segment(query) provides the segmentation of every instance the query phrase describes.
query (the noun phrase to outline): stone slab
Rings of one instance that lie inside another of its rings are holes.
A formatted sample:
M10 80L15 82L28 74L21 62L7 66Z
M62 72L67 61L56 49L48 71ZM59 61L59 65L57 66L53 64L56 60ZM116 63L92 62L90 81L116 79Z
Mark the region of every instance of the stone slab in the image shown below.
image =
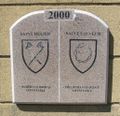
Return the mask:
M57 65L58 59L58 53L57 55L58 49L58 44L57 40L58 36L57 33L58 28L57 21L51 23L47 22L44 22L44 18L43 11L40 11L40 15L36 13L33 13L33 16L35 16L35 18L31 16L30 15L19 22L12 26L11 31L11 41L11 58L12 69L12 73L13 83L11 84L15 85L13 88L13 98L14 102L20 102L21 104L22 100L24 104L26 102L35 103L43 102L50 103L56 103L58 99L58 77L57 79L58 73L58 63Z
M0 35L0 41L3 41L1 42L0 43L0 54L3 55L8 55L10 54L9 45L9 29L12 24L22 16L30 12L39 10L43 9L60 8L61 8L61 6L43 6L39 5L37 6L12 6L0 7L0 16L1 14L0 23L1 32ZM111 43L111 46L115 46L112 48L113 52L111 52L111 56L112 54L116 55L120 55L119 49L120 49L119 45L120 45L119 29L120 29L119 23L120 15L120 11L119 13L120 8L117 6L108 6L110 7L104 6L80 6L77 5L73 6L62 6L63 9L64 8L74 8L84 10L92 13L95 14L105 21L108 25L112 34L111 39L113 41L109 42Z
M9 104L5 103L7 104L0 104L0 112L1 116L8 116L9 113L9 116L57 116L55 115L60 116L67 116L65 115L74 116L102 116L100 115L105 116L120 116L120 105L118 104L103 106L73 106L75 105L71 106L67 106L63 105L62 106L54 105L56 106L44 105L21 105L17 106L13 104ZM110 107L112 108L109 108ZM110 109L112 110L109 110Z
M95 16L91 17L93 16L87 12L87 13L78 10L77 12L76 10L76 16L73 22L64 21L60 22L61 26L61 34L60 38L61 52L60 50L61 57L60 68L61 66L60 72L61 78L60 76L61 83L60 81L61 88L60 93L61 91L61 102L69 103L70 102L76 103L80 101L80 103L86 104L88 103L92 104L97 103L106 103L107 101L107 94L108 68L108 50L109 34L108 27L102 20L98 19L99 18Z
M120 3L120 0L26 0L28 1L20 0L1 0L0 3L1 4L15 4L24 3L28 4L33 3Z
M90 104L107 104L108 88L108 81L109 43L109 34L108 25L99 18L93 14L84 11L78 10L60 9L62 10L54 10L38 11L30 13L24 16L17 21L12 25L10 29L11 59L12 86L13 98L14 103L51 103L64 103Z

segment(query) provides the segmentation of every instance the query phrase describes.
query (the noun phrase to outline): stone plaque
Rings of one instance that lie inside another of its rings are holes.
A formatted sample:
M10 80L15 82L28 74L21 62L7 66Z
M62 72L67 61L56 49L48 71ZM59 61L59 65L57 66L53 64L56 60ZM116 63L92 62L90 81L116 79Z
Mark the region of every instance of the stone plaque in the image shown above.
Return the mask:
M108 70L109 40L109 34L108 27L101 19L94 15L85 11L65 9L66 10L61 9L57 10L53 10L39 11L33 12L24 16L12 25L10 29L11 55L12 82L13 102L16 103L25 103L54 104L103 104L107 103L108 74Z

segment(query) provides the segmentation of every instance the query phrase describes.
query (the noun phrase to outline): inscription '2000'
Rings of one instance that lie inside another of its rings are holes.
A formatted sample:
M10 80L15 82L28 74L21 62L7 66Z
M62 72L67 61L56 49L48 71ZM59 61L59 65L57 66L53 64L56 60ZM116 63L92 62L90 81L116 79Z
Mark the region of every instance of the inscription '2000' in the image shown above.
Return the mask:
M66 19L64 20L73 19L73 12L71 11L66 11L68 10L63 11L59 10L55 11L54 10L52 11L46 11L45 16L46 14L46 19L51 20L49 19L53 19L57 20L55 19L59 20L63 20Z

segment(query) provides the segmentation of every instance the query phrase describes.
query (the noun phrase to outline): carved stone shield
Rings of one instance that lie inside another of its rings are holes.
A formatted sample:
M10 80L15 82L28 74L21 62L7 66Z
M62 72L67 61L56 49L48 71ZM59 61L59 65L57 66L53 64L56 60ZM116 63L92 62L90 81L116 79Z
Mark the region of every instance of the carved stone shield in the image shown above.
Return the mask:
M49 44L47 39L23 39L22 42L22 57L25 64L28 68L28 69L34 73L36 73L43 69L45 66L47 62L49 54Z
M70 42L70 59L72 63L76 70L77 70L81 73L85 73L86 72L91 68L95 61L97 54L97 40L93 39L71 39Z

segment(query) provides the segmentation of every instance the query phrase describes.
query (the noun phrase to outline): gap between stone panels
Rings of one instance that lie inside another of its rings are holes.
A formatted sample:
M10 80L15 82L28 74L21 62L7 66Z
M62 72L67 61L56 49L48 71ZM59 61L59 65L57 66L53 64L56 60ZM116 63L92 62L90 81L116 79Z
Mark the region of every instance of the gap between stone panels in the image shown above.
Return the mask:
M75 2L68 3L70 2L66 3L10 3L4 4L0 4L0 6L26 6L39 5L43 5L44 6L49 5L53 6L54 5L58 5L56 6L61 5L59 6L64 5L72 5L70 6L77 5L90 6L92 5L95 6L97 5L98 6L102 5L100 6L119 6L120 4L119 2L117 3L118 2L114 3L81 3L77 2L79 3Z
M13 104L12 101L0 101L0 104Z
M0 55L0 58L10 58L10 55Z

